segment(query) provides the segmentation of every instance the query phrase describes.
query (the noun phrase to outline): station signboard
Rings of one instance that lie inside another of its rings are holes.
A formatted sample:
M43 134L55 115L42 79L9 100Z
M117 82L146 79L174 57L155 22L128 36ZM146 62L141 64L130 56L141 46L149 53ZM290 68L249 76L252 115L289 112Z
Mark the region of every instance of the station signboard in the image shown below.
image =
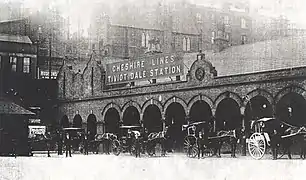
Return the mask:
M183 53L174 53L172 54L161 54L126 60L118 62L106 64L106 84L110 85L111 84L116 84L129 82L134 81L139 81L152 79L156 79L164 77L168 77L182 75L184 74Z

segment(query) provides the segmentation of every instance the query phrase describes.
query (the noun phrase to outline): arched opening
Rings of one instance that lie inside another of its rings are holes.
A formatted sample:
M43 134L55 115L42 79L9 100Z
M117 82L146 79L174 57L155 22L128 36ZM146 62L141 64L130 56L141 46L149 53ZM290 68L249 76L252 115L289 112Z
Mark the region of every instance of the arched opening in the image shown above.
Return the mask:
M183 147L183 141L185 134L182 130L182 126L183 124L187 124L186 120L186 116L185 111L182 105L178 103L174 102L175 103L171 103L170 106L167 107L166 112L166 126L168 127L169 139L169 146L172 146L168 148L172 148L176 150L182 151Z
M302 95L295 93L292 92L287 94L283 96L277 104L276 107L276 117L280 120L296 126L301 126L306 124L305 117L306 117L306 113L305 108L306 110L306 105L305 100Z
M130 126L133 125L140 125L140 115L136 107L132 106L130 106L124 111L123 116L123 124L126 125Z
M201 100L197 101L192 105L192 106L190 110L190 115L189 113L190 119L190 123L204 121L210 121L212 116L211 108L210 107L205 101Z
M148 131L149 132L158 132L162 131L162 122L161 118L162 118L160 110L157 105L151 104L145 109L143 118L144 126Z
M64 115L62 118L60 124L62 129L63 128L68 128L69 126L69 121L67 115Z
M230 98L224 98L218 105L216 111L216 130L231 130L242 127L242 121L240 113L240 109L238 103L234 100Z
M88 138L89 140L93 140L95 136L97 133L97 125L96 116L94 114L90 114L87 119L87 128Z
M73 123L73 127L77 128L81 128L82 126L82 119L80 115L78 114L74 116Z
M262 96L255 96L250 100L246 106L245 113L245 123L246 132L249 133L250 131L250 124L251 120L254 120L266 117L273 117L272 106L266 98Z
M105 122L105 132L109 133L113 133L118 135L119 131L120 116L118 111L114 108L111 108L107 110L105 116L104 120Z

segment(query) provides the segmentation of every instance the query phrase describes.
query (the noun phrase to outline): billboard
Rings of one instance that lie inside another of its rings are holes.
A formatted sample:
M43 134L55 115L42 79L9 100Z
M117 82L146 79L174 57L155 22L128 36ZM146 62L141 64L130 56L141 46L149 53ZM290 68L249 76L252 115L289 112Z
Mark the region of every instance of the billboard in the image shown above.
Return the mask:
M124 83L132 81L138 81L152 79L157 79L163 77L168 77L172 76L183 75L184 74L183 53L174 53L172 54L161 54L149 56L144 57L135 59L130 59L114 63L106 64L106 84L113 84Z

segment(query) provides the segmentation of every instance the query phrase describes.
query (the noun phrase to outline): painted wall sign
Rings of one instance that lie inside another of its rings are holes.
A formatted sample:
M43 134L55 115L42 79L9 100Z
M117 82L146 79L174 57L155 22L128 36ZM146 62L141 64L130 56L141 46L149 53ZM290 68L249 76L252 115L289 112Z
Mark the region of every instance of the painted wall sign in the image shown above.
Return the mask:
M127 82L131 81L135 81L153 79L157 79L163 77L175 76L184 74L183 55L182 53L177 53L175 54L160 54L152 56L147 56L142 58L125 60L120 62L112 63L106 65L106 84L115 84Z

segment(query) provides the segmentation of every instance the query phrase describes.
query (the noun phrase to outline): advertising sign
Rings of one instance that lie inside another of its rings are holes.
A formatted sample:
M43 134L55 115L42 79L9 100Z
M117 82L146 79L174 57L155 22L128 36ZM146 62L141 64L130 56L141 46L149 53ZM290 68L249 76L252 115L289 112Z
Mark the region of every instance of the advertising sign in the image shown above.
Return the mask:
M46 132L46 126L29 126L29 137L31 137L37 134L45 134Z
M112 84L123 83L132 81L136 81L152 79L157 79L163 77L167 77L180 75L184 75L183 54L179 53L174 54L161 54L135 59L131 59L119 62L107 64L106 67L106 84Z

